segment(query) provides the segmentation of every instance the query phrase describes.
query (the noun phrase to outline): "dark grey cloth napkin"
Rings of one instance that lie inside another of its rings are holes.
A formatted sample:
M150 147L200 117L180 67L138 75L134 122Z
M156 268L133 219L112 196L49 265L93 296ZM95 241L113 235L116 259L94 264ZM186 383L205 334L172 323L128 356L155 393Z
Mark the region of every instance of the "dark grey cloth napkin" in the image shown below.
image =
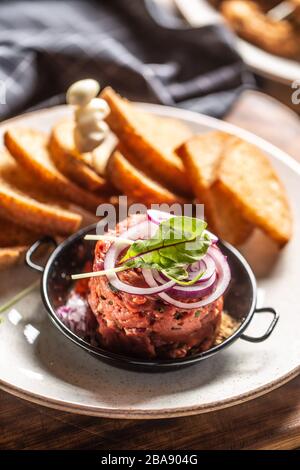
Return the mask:
M152 0L136 0L78 1L74 0L58 1L15 1L0 1L0 119L6 118L38 104L56 104L64 101L64 92L71 83L81 78L92 77L100 80L102 87L109 84L122 94L132 99L182 107L220 117L226 112L240 92L246 87L252 86L253 80L234 48L232 35L223 27L215 25L194 29L187 27L164 14Z

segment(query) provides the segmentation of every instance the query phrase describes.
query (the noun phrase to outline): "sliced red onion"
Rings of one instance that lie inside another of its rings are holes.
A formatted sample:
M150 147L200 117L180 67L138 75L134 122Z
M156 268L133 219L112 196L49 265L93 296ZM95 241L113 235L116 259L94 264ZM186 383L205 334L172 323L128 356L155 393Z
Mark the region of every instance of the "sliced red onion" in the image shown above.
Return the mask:
M203 259L193 264L190 268L190 273L195 273L195 277L201 270L205 271L203 277L192 286L181 286L172 280L166 282L162 275L156 271L149 269L141 269L149 288L135 287L121 281L116 273L107 274L108 281L118 290L134 295L141 295L145 296L157 294L166 302L179 308L188 309L199 308L213 302L223 294L227 287L230 281L230 272L228 264L225 258L216 246L212 245ZM145 221L130 228L121 234L125 238L134 240L152 237L158 227L151 222ZM128 246L128 242L119 240L118 243L112 243L105 257L104 264L104 270L114 269L118 258L124 249ZM167 291L183 297L203 297L199 302L187 303L176 300L166 293Z
M187 310L191 309L195 309L203 307L213 302L223 295L229 284L231 278L229 266L226 259L219 249L213 245L209 248L209 252L210 256L214 259L216 265L217 271L217 280L214 291L209 295L200 301L188 303L180 301L175 299L166 293L158 293L159 297L167 303L172 305L178 308ZM154 286L159 284L153 279L149 285Z
M211 276L215 273L216 269L215 263L211 256L207 253L200 261L191 265L191 268L195 265L197 275L200 271L204 271L203 275L199 280L200 283L206 281L211 278ZM198 269L196 265L197 265L198 263ZM192 269L191 270L193 273Z
M197 276L201 271L204 273L202 277L196 282L196 284L204 282L210 279L214 273L215 273L216 269L214 261L211 257L210 255L206 254L202 260L196 262L189 266L188 271L189 273L188 280L191 280ZM164 282L169 279L168 277L161 273L160 277L163 278Z
M146 220L136 225L132 226L126 231L121 233L120 236L126 238L134 240L141 239L146 239L150 238L155 234L157 230L157 226L149 221Z
M202 298L212 293L215 287L217 280L217 276L214 272L210 279L204 282L198 283L193 284L195 285L189 286L181 286L176 284L168 290L168 293L176 295L182 298ZM161 280L165 282L161 275L157 271L153 271L153 278L161 284Z
M211 232L207 230L204 230L204 234L207 234L209 236L212 243L212 244L216 244L219 240L218 237Z
M134 295L141 295L146 296L160 293L170 288L176 284L175 281L171 281L167 282L162 285L157 285L153 287L147 288L135 287L121 281L115 272L107 275L107 277L112 286L121 291ZM104 269L106 270L115 268L116 262L120 254L128 245L128 243L119 241L121 242L116 243L112 243L105 257L104 262ZM149 227L149 223L145 222L132 227L122 235L127 238L141 238L147 235L149 230L152 230ZM150 270L144 270L147 271L152 271Z
M158 225L162 222L169 219L169 218L174 217L174 215L164 211L148 209L147 212L148 220L149 220L155 224Z

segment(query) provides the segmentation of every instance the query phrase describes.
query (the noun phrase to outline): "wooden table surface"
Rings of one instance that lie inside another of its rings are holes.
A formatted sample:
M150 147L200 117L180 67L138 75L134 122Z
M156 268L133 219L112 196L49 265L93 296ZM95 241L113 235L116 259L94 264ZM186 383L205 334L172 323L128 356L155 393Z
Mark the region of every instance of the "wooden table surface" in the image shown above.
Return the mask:
M126 449L130 450L173 449L292 449L300 447L300 376L288 384L264 396L247 403L216 412L191 417L149 421L113 420L74 415L46 408L23 401L0 391L0 449L88 449L107 450ZM245 92L227 118L231 122L254 132L282 148L300 161L300 120L295 114L274 100L257 92Z

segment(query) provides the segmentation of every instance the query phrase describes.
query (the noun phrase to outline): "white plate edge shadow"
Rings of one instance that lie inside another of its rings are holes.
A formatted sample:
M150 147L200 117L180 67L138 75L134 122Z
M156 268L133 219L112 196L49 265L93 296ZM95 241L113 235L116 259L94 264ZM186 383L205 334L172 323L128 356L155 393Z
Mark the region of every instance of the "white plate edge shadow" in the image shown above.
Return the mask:
M256 389L222 401L213 402L208 405L203 405L187 406L169 409L165 407L162 412L150 409L135 410L108 408L100 408L88 405L83 406L74 402L63 401L33 393L32 391L16 387L4 381L0 377L0 388L18 397L47 407L69 412L93 416L114 418L119 419L148 419L167 418L185 416L215 411L246 402L263 395L285 384L300 374L300 364L288 373L271 382ZM232 133L258 146L262 149L269 153L289 167L300 176L300 164L287 154L272 144L250 132L232 124L207 116L181 109L145 103L138 103L139 106L152 113L189 121L196 124L208 126L212 128ZM0 123L0 130L10 124L28 117L35 117L35 115L47 114L68 113L70 109L66 106L55 106L57 107L34 111L11 119Z

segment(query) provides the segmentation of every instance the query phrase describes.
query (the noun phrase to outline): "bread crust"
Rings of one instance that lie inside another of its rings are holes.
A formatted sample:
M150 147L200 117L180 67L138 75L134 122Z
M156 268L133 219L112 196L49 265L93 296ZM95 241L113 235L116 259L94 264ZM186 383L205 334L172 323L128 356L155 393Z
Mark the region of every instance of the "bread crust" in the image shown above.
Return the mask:
M27 128L16 128L8 129L4 136L5 145L16 161L28 172L37 179L38 182L42 182L50 193L57 195L69 201L90 211L95 212L99 204L108 200L106 197L101 197L90 192L78 186L60 172L55 166L52 160L48 147L48 136L42 132Z
M110 108L110 113L106 119L108 124L112 130L131 153L131 162L139 169L152 179L165 186L176 193L186 196L190 196L191 192L186 179L186 172L183 164L180 158L175 154L175 148L191 136L191 131L187 126L176 120L164 118L154 117L139 110L136 106L120 96L109 87L104 89L100 96L107 101Z
M170 205L177 202L184 203L184 199L155 182L138 170L129 162L118 149L110 158L108 163L107 172L114 185L123 193L124 193L135 202L140 202L149 206L152 204L159 204L166 203Z
M73 135L75 126L75 122L69 119L65 119L60 121L53 127L49 142L49 148L52 159L56 166L62 173L82 187L88 190L101 194L112 194L114 188L102 176L98 175L94 169L89 165L86 162L84 158L76 149Z
M219 131L215 131L193 137L177 149L177 153L181 156L187 169L191 184L198 203L204 204L205 216L208 222L209 227L213 231L221 238L235 245L239 245L246 241L252 232L253 226L240 213L239 209L235 204L233 200L226 195L228 194L215 185L218 175L222 155L226 146L233 136Z

